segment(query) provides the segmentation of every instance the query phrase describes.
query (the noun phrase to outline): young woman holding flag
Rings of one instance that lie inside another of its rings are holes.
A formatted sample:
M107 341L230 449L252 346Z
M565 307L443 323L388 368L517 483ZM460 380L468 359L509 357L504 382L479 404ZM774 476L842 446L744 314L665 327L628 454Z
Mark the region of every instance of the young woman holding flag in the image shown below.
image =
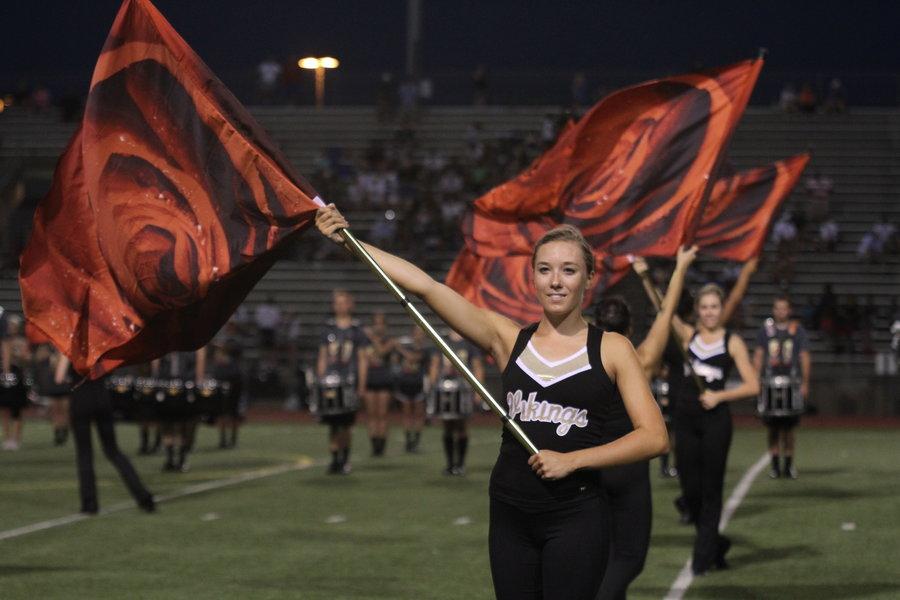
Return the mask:
M582 300L594 274L594 255L577 228L562 226L549 231L535 246L532 259L535 288L544 313L539 322L523 328L502 315L477 307L411 263L369 245L363 246L398 285L421 298L453 329L493 356L503 375L503 390L510 416L541 449L531 457L506 428L491 477L489 543L491 568L496 596L501 600L526 598L594 600L605 566L606 545L597 542L606 538L606 509L594 470L648 459L668 450L666 429L632 345L621 335L603 332L587 323L581 315ZM608 444L601 444L602 423L620 395L634 431ZM322 233L337 243L344 243L339 231L349 225L333 204L319 209L315 222Z

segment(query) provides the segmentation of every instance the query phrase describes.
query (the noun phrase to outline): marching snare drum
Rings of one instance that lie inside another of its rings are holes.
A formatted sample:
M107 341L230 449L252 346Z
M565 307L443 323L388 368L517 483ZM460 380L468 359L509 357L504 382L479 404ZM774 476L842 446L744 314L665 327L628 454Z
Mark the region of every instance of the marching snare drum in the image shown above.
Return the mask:
M112 375L106 379L106 387L109 392L110 398L114 413L125 419L129 419L133 417L134 409L134 378L130 375Z
M796 378L778 375L780 376L771 376L763 379L757 408L760 415L766 417L796 416L802 414L804 410L804 400L800 392L800 381Z
M321 416L340 415L355 412L358 407L358 400L353 378L346 378L336 373L330 373L321 379L316 386L317 393L310 405L311 412Z
M431 392L426 410L429 416L435 417L445 420L456 420L468 417L473 412L473 394L470 388L462 386L459 378L442 378Z

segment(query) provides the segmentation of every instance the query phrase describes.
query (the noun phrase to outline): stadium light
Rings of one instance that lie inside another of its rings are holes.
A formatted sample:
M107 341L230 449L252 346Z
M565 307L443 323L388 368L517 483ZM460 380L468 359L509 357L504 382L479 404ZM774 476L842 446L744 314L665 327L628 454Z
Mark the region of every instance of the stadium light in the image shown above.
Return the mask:
M325 70L337 68L340 63L335 57L325 56L327 57L309 57L301 58L298 62L298 66L303 69L315 70L315 94L317 107L322 107L324 103Z

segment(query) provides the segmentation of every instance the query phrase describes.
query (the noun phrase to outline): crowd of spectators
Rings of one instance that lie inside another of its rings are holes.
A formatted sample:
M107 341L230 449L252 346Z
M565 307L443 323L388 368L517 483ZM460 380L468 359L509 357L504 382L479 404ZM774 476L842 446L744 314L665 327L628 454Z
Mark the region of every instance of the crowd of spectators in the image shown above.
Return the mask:
M792 82L785 83L779 95L778 105L781 110L787 113L794 113L815 114L820 112L827 114L841 114L847 112L847 105L846 90L841 80L835 77L830 80L824 90L817 90L813 84L807 81L803 83L798 87Z

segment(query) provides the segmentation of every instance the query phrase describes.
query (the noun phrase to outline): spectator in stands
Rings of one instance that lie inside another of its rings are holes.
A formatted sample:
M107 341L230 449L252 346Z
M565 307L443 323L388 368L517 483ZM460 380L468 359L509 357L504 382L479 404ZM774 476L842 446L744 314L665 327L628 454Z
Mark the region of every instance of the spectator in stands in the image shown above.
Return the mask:
M819 224L826 220L830 212L830 198L833 188L833 183L832 179L818 172L816 172L806 178L804 185L805 191L809 195L807 212L810 220L814 223Z
M389 209L380 214L373 225L368 238L372 239L372 243L380 247L391 248L395 245L394 241L397 235L397 221L396 214L394 210Z
M840 230L839 226L832 216L830 217L819 226L819 247L828 252L834 252L840 237Z
M898 231L896 225L893 224L887 214L882 213L880 222L873 225L872 232L882 247L882 254L894 254L898 252Z
M37 85L31 93L30 102L31 108L36 112L42 113L49 111L53 103L51 92L45 85Z
M259 102L267 104L275 101L279 81L283 68L274 57L270 56L264 59L257 67L257 80L259 96Z
M576 113L580 113L582 109L590 104L590 98L588 90L587 78L583 72L576 72L573 77L571 87L572 101L573 109Z
M484 65L478 65L474 71L472 76L473 92L473 104L477 106L483 106L488 104L488 92L489 88L487 71Z
M773 279L783 288L787 288L793 278L794 268L794 252L797 235L797 229L791 213L784 212L774 226L772 232L772 239L776 246L776 262L773 271Z
M282 316L281 311L275 302L275 295L269 294L264 302L257 305L254 314L254 319L259 335L260 346L264 349L269 350L274 349L277 331L281 328L282 322Z
M878 223L874 224L870 230L864 234L857 246L856 253L859 259L871 263L881 262L883 260L885 253L896 251L896 244L897 230L895 226L887 220L887 217L883 215L882 220Z
M816 306L813 325L814 329L821 330L824 332L833 331L834 327L834 322L837 310L837 298L832 289L832 284L825 284L822 293Z
M388 71L381 73L376 96L377 115L379 122L383 123L391 121L395 117L397 109L397 99L398 91L396 81L392 73Z
M900 314L894 320L890 328L890 332L892 336L890 344L891 348L896 355L899 360L900 358Z
M403 124L409 124L415 122L417 116L417 112L419 101L419 90L416 82L411 76L404 79L399 88L400 119Z
M815 113L818 105L818 98L811 84L807 82L802 85L797 100L797 104L799 111L807 114L811 114Z
M786 113L792 113L797 111L797 102L798 100L796 88L793 83L787 81L784 85L780 93L778 105L781 110Z
M824 111L827 113L838 114L846 112L846 94L844 86L839 78L833 78L830 82L824 105Z

